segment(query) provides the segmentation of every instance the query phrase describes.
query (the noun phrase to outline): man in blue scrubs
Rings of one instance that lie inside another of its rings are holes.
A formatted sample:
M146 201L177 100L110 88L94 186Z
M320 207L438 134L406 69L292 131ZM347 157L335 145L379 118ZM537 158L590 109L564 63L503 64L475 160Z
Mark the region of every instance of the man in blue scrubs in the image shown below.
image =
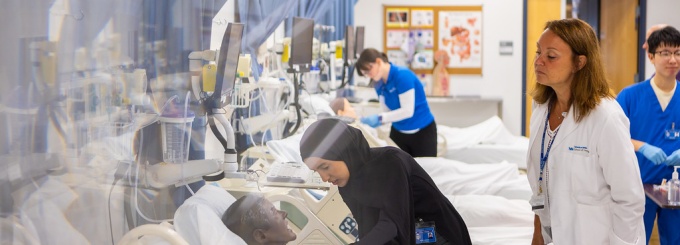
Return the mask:
M632 142L637 152L638 162L643 183L650 184L660 184L664 178L669 180L673 171L673 166L680 166L680 95L675 93L680 82L676 80L676 76L680 70L680 32L671 26L667 26L651 33L646 43L649 59L655 68L656 74L651 78L643 82L632 85L626 88L618 95L617 100L630 120L630 126ZM645 208L644 220L648 243L654 224L654 220L658 217L658 228L661 245L680 244L680 227L677 223L680 219L680 210L672 209L663 209L647 197Z

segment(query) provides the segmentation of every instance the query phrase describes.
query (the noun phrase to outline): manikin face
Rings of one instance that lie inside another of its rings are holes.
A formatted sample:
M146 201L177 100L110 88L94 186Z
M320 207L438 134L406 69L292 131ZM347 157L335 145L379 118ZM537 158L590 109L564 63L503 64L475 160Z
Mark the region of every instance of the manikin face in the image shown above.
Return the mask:
M548 29L542 34L537 43L536 57L534 61L535 75L538 83L548 86L553 87L557 86L566 87L570 86L577 68L573 62L573 54L570 47L558 36Z
M344 99L343 103L344 103L343 109L342 110L338 110L337 115L339 116L343 116L353 118L358 118L354 109L347 99Z
M676 54L680 54L680 47L673 47L667 46L663 43L657 47L655 53L648 53L648 57L651 63L654 65L656 74L658 76L666 78L675 78L677 74L680 70L680 55L674 55Z
M267 219L268 219L271 227L267 230L262 230L258 229L254 231L256 240L260 240L262 244L285 244L296 239L296 234L292 230L288 228L288 221L286 220L287 214L285 211L281 211L276 208L269 200L264 199L261 204L264 211Z
M309 157L304 160L305 164L312 170L317 171L324 182L329 182L340 187L346 186L350 176L350 174L346 164L344 161L333 161L324 159L317 157Z

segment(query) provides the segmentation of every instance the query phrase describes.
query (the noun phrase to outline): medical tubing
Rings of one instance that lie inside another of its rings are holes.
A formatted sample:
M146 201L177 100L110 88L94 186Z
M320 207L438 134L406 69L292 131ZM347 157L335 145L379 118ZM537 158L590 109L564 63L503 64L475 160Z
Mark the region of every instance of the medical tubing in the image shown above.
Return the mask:
M113 228L111 212L111 197L113 190L116 186L116 183L126 176L128 176L129 180L130 168L128 165L124 174L119 174L119 172L122 166L121 161L118 161L118 165L114 174L114 179L111 187L108 194L108 207L107 209L109 217L109 222L112 245L115 244L114 241Z
M236 154L235 146L235 142L234 131L231 125L228 120L224 114L214 114L213 117L217 119L222 125L225 130L225 133L227 137L227 140L225 152L227 153L231 153Z
M299 103L299 85L297 73L293 73L294 77L293 86L294 84L294 92L293 90L294 96L294 102L293 104L296 108L296 112L297 118L295 126L291 132L287 135L293 135L298 129L302 121L301 111L301 107Z
M134 202L135 208L138 214L144 219L150 222L157 223L168 222L172 222L173 220L174 219L156 220L147 217L143 214L139 208L138 201L138 190L139 170L139 164L138 164L136 169L136 173L137 179L135 182L134 189Z
M248 133L249 130L245 128L245 124L243 124L244 119L242 115L240 118L240 123L243 128L244 128L245 132L244 132L250 139L254 146L256 143L252 135L252 133ZM250 109L249 112L248 118L250 118Z
M186 142L189 145L185 146L183 145L185 142L185 137L187 136L186 131L187 130L186 125L187 125L186 121L182 124L182 138L180 142L183 142L179 145L182 147L182 152L189 147L190 142ZM188 90L185 97L183 120L184 119L186 120L188 113L189 107L189 102L191 93ZM189 187L186 182L184 174L184 170L185 164L181 164L180 172L181 180L187 187L193 195L194 194ZM190 127L189 130L193 130ZM186 139L188 140L190 141L190 139ZM188 151L187 154L188 155Z
M188 184L187 182L184 186L188 189L192 196L195 195L194 191L192 190Z
M219 131L217 127L216 126L214 118L211 115L208 119L210 127L211 130L217 139L221 144L225 150L224 152L226 153L227 146L227 142Z
M160 109L160 113L158 113L156 114L162 115L162 114L167 106L169 105L172 100L180 98L176 95L174 95L169 98L168 99Z
M345 62L343 64L341 76L341 83L339 87L335 89L339 89L342 88L347 84L345 83L346 73L347 73L346 68L348 68L348 63L345 59Z

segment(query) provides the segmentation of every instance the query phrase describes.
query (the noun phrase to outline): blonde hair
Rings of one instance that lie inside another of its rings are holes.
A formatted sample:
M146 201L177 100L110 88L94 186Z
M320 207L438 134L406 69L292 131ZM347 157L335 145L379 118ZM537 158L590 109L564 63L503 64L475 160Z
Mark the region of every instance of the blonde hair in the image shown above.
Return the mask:
M586 57L586 62L583 67L576 72L571 83L571 95L569 103L574 106L576 122L580 122L585 117L598 105L603 98L615 98L610 92L610 90L605 71L597 38L594 31L590 25L583 21L578 19L564 19L560 20L547 21L544 30L549 30L558 36L569 45L573 54L571 63L575 65L579 63L579 56L582 55ZM556 100L555 91L550 87L536 82L534 89L529 93L537 103L542 104Z

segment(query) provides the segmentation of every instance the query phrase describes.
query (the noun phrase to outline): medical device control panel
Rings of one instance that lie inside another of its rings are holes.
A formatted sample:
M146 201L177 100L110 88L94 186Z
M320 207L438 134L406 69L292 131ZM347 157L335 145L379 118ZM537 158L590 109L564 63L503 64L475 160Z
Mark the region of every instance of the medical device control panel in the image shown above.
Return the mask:
M284 163L280 162L276 162L271 165L266 176L267 182L263 185L268 186L276 186L287 187L302 188L323 189L327 189L331 186L329 183L323 182L318 174L311 170L304 164L293 162L288 162Z

